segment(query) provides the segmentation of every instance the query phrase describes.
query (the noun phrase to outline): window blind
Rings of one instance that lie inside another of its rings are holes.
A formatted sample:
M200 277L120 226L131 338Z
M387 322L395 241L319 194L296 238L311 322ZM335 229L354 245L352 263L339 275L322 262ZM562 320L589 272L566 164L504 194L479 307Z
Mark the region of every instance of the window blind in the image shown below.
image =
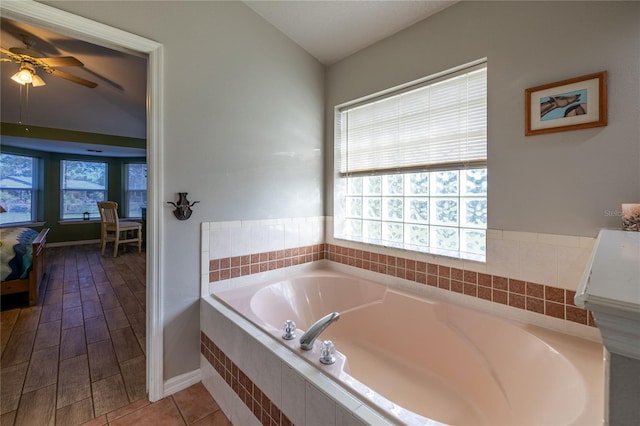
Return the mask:
M486 63L442 78L354 105L345 107L338 111L340 144L340 175L348 175L403 172L414 170L432 170L461 169L486 165L487 119L487 74Z

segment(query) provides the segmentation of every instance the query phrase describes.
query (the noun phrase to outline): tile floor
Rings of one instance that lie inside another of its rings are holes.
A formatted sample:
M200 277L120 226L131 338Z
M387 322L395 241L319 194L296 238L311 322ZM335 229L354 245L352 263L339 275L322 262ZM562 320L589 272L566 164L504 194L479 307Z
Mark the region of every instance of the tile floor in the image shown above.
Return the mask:
M203 385L199 383L154 403L150 403L147 399L138 401L88 422L82 426L102 426L106 425L113 426L155 426L159 425L174 426L190 425L197 426L227 426L231 424Z
M52 248L48 250L48 274L41 286L38 303L32 307L26 306L26 295L3 295L0 322L1 375L0 426L29 426L52 425L75 426L94 419L101 425L150 424L182 425L187 424L228 424L208 393L204 395L198 386L152 404L147 401L145 387L145 303L146 299L145 254L132 249L119 251L119 257L101 256L98 244L92 245ZM193 395L205 400L208 395L210 412L196 418L190 415L189 403L183 395ZM161 411L166 418L161 422L143 423Z

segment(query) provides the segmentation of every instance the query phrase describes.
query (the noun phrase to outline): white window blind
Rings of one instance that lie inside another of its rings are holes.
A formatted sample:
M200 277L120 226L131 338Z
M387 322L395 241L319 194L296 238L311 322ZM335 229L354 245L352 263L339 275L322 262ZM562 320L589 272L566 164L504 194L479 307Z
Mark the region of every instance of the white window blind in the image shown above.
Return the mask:
M340 145L340 175L349 175L406 172L412 170L433 170L462 169L486 165L487 117L487 100L486 63L409 88L338 110Z

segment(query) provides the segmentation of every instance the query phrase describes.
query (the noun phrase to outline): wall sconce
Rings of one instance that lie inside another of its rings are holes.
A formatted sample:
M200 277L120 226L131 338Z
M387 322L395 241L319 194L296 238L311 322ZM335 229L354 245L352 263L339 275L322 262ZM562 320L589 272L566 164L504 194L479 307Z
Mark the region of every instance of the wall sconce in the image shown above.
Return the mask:
M179 199L177 203L171 202L166 202L172 205L176 208L173 212L175 216L178 220L185 220L189 219L192 213L191 207L200 201L195 201L191 203L187 200L187 194L189 194L185 192L181 192L177 194L179 195Z
M90 213L86 211L83 214L83 220L87 221L90 220Z

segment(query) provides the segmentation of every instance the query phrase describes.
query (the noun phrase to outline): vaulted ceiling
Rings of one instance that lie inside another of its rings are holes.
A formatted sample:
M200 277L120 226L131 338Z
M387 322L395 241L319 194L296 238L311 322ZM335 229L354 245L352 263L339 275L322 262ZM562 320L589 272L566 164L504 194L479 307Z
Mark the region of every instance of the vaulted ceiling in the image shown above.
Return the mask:
M286 0L254 1L248 0L244 3L294 41L325 65L330 65L372 44L404 29L456 3L459 0L399 0L321 1L290 1Z
M45 81L45 86L20 85L9 78L19 70L20 65L10 61L0 62L1 118L4 128L2 138L3 144L50 151L82 153L86 155L145 156L144 149L125 149L110 145L79 144L58 139L44 140L38 138L36 128L41 127L76 132L84 132L128 138L146 139L146 98L147 58L113 50L67 37L36 27L2 18L0 25L0 45L5 51L17 48L34 50L39 57L52 58L71 56L79 60L85 66L67 66L54 69L98 84L94 89L48 73L41 69L36 69L37 74ZM5 134L9 130L14 134L17 129L22 132L20 137ZM90 152L86 149L96 149L102 153ZM2 53L2 59L8 59L9 55ZM10 126L5 123L19 124L22 126ZM29 131L33 133L35 138L29 137Z
M19 70L19 64L6 61L0 62L1 123L19 123L26 128L30 126L60 129L132 138L146 138L146 85L147 57L124 53L81 41L46 30L2 18L0 25L0 46L7 50L14 48L31 48L44 57L73 56L85 65L56 68L61 71L97 83L96 88L90 88L39 70L38 74L47 85L39 87L20 86L9 78ZM403 29L451 5L456 1L311 1L244 1L247 5L325 65L330 65L361 49ZM43 141L39 139L2 135L2 143L32 148L45 146L52 151L78 150L80 146L56 140ZM103 155L140 155L132 151L120 151L105 145ZM90 154L83 145L78 152Z

